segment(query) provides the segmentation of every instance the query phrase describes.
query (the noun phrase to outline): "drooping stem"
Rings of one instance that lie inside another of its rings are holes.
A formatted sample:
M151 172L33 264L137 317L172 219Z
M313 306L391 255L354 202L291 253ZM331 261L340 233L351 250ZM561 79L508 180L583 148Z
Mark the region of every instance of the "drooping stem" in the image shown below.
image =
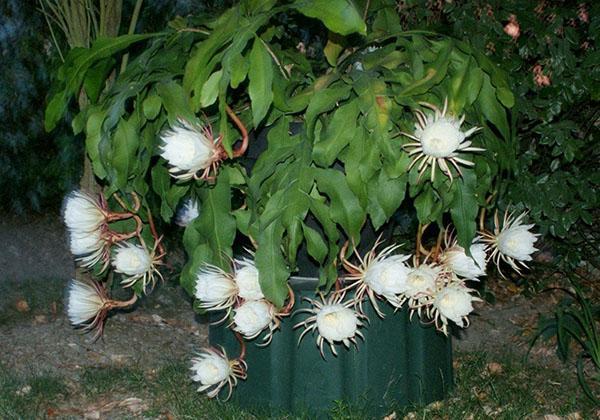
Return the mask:
M159 255L165 255L166 252L164 246L161 241L161 237L158 234L152 215L151 211L149 207L147 207L148 220L151 232L153 236L155 243L157 246L159 253Z
M131 306L137 302L138 298L137 294L134 293L131 298L126 301L122 301L110 300L107 303L108 308L111 309L119 309L126 308L130 306Z
M481 232L485 232L485 222L486 208L490 203L495 195L495 193L492 193L486 200L486 205L482 208L480 212L479 223L479 228Z
M442 229L440 229L433 254L433 260L436 261L437 261L437 259L441 250L442 241L444 236L444 230Z
M242 136L242 144L238 148L233 151L233 157L236 158L242 156L246 151L248 147L248 132L245 126L230 107L226 104L226 111L228 115L238 128Z
M234 332L235 335L237 339L240 344L240 353L238 357L238 359L242 361L245 359L246 353L246 345L245 341L242 336L239 332Z
M287 288L288 286L288 291L289 299L287 304L280 313L282 315L289 315L295 303L295 295L290 285L288 283Z

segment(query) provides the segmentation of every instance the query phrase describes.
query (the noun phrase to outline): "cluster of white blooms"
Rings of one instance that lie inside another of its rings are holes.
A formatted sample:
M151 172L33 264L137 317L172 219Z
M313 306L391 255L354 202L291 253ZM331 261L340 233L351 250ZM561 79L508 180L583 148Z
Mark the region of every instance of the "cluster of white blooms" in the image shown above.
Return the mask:
M420 316L425 315L434 320L438 329L447 334L448 320L461 327L468 326L468 316L473 310L472 303L481 300L472 294L476 292L466 286L465 281L476 281L486 274L486 265L489 260L493 260L499 266L502 260L518 271L518 264L524 266L536 249L533 245L538 235L529 232L533 225L522 224L525 214L515 218L507 214L501 227L496 223L494 233L481 232L474 240L469 249L469 256L456 240L450 241L447 234L445 248L430 261L421 262L416 259L412 269L406 262L410 256L391 254L399 247L395 245L383 249L380 253L375 252L377 245L363 257L358 256L361 264L356 266L344 260L344 266L349 273L344 279L350 283L343 291L354 289L354 304L361 314L363 301L367 296L379 316L384 317L377 304L377 300L386 300L393 306L400 309L406 301L411 313L416 311Z
M378 306L378 300L385 300L398 309L406 303L410 311L433 322L438 330L447 335L450 322L460 327L467 327L474 302L481 301L476 295L476 291L467 286L466 281L476 281L486 274L487 263L491 258L497 263L504 261L515 267L531 259L537 235L530 232L531 225L522 225L523 215L514 219L506 215L502 228L497 225L494 234L483 232L475 238L468 251L447 237L444 248L428 254L423 262L414 257L412 267L408 262L410 255L393 254L400 246L395 244L377 252L378 243L364 257L357 254L360 264L354 265L342 256L342 264L348 273L327 298L321 294L319 299L304 298L311 306L295 311L309 315L293 327L304 327L299 337L299 343L308 332L316 334L316 343L323 358L326 343L333 354L337 356L336 346L342 344L347 348L356 343L357 337L364 338L360 330L366 317L362 305L364 300L369 300L377 314L383 317L383 313ZM218 268L207 265L199 271L196 283L196 296L206 310L227 310L227 317L232 313L230 326L244 339L254 339L267 329L265 343L269 342L280 321L275 307L265 297L260 287L259 273L252 260L234 260L234 272L230 274ZM193 379L201 383L200 391L208 391L210 397L215 397L227 383L230 391L236 380L231 370L234 363L244 363L240 358L230 362L221 352L208 350L200 357L195 359ZM351 290L354 297L344 302L345 294ZM245 376L245 363L240 371Z
M241 334L247 339L255 339L265 329L269 330L265 338L266 342L270 341L272 334L279 324L275 307L272 303L266 300L259 283L259 272L252 260L246 258L233 260L233 273L229 273L216 266L206 265L200 268L196 276L195 291L195 296L200 302L200 307L208 311L225 311L225 320L233 310L232 328Z
M66 196L64 207L63 219L69 234L69 243L71 252L75 257L76 261L84 268L91 268L102 260L106 263L108 255L108 244L106 239L103 234L104 227L106 226L106 213L99 201L84 193L79 191L75 191Z

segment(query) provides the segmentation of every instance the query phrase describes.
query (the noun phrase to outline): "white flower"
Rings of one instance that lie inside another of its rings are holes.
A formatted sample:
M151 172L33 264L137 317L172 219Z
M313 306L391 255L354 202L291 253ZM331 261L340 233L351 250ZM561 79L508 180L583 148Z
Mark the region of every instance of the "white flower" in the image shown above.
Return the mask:
M461 327L469 326L469 322L467 317L473 310L472 302L481 300L475 297L469 293L473 290L466 287L461 282L453 282L437 291L434 297L432 306L435 313L436 326L447 335L447 320L449 319Z
M107 255L107 243L102 237L100 231L80 232L74 230L70 232L70 250L82 267L87 268L92 268L95 264L104 259Z
M205 386L209 386L217 384L227 379L231 372L231 367L228 361L214 352L207 351L199 357L192 359L193 363L192 369L194 373L191 379Z
M258 336L261 332L261 331L270 326L275 319L275 310L272 304L264 300L258 300L256 301L247 301L234 310L233 322L235 325L234 330L239 332L247 339L252 339Z
M260 287L259 280L259 273L253 261L246 259L241 260L235 260L235 266L240 268L235 270L234 278L239 290L238 295L245 300L259 300L264 298L264 295Z
M409 169L413 167L417 162L421 161L418 167L420 178L427 169L431 166L431 182L435 180L436 165L452 182L453 176L448 162L461 174L459 163L468 166L474 166L472 162L459 157L458 153L485 151L481 148L471 147L471 141L466 141L466 139L481 128L475 127L463 132L459 129L464 121L464 116L459 119L446 115L447 109L447 97L444 102L444 107L441 111L433 104L421 103L434 111L434 115L426 116L421 110L415 110L417 121L414 134L401 133L417 142L405 144L404 148L413 149L409 152L410 156L416 155L410 165Z
M239 359L229 360L224 350L220 350L212 348L203 348L198 356L192 359L192 380L201 383L198 392L207 391L207 395L210 399L216 397L224 386L228 385L228 393L226 400L231 396L232 390L237 383L238 378L245 379L247 367L245 362Z
M191 223L195 219L199 216L199 208L197 200L191 198L187 198L178 211L175 219L175 223L180 226L185 227Z
M537 240L537 236L528 230L535 225L531 224L529 225L521 225L513 226L502 231L497 238L497 244L499 252L508 257L510 257L520 261L532 261L531 255L538 249L534 247L534 244Z
M422 264L415 268L409 274L406 283L406 289L404 293L407 298L414 300L418 300L431 294L437 288L437 281L441 273L441 268L433 265Z
M195 126L186 121L180 119L176 125L170 130L163 133L161 137L163 143L161 147L161 155L171 166L170 171L172 176L179 179L186 180L197 177L198 171L203 171L202 177L207 176L212 166L219 158L220 153L208 129Z
M404 263L411 256L399 255L390 255L401 246L399 245L392 245L385 248L379 253L376 251L381 241L377 240L370 252L369 250L362 258L355 249L355 253L360 264L356 265L350 262L343 257L345 250L342 251L342 266L350 274L343 279L351 283L342 290L356 289L353 300L362 314L362 303L366 295L377 313L382 319L384 315L377 303L377 299L382 297L386 299L394 306L400 306L401 303L397 295L405 290L407 276L409 269Z
M497 212L495 216L495 226L493 234L486 232L482 233L486 242L492 246L492 252L489 258L493 260L498 267L501 274L500 267L500 260L508 263L517 273L521 273L519 266L527 268L525 261L532 261L531 255L538 250L533 246L540 234L534 234L528 230L535 226L533 224L525 225L522 223L527 213L523 213L515 218L506 211L503 222L500 228Z
M146 248L131 243L127 243L117 248L112 262L116 272L124 274L128 276L139 276L144 274L151 270L152 266L152 259Z
M161 274L156 267L162 263L160 259L162 256L156 256L156 247L159 245L157 241L151 254L149 253L145 246L141 246L130 243L121 244L117 247L112 260L112 264L116 272L125 275L121 283L126 287L132 287L138 280L142 280L142 287L145 293L147 284L152 282L152 288L155 283L155 273L162 279Z
M207 265L199 271L196 278L195 293L195 297L201 301L200 307L210 311L214 311L227 309L226 317L235 301L237 293L237 287L230 275L219 268L214 266Z
M78 233L91 232L97 231L106 220L105 214L99 203L94 199L85 193L78 191L74 191L66 197L63 216L65 224L70 231L74 231Z
M357 331L359 321L355 311L340 304L333 304L329 305L324 305L318 313L316 321L319 334L328 341L343 341L353 337Z
M88 327L93 324L96 318L104 308L108 300L97 284L92 285L76 280L71 280L68 286L67 313L69 320L74 326L83 326Z
M472 257L467 256L463 248L455 243L454 245L444 250L441 259L442 263L449 267L455 274L466 279L476 280L481 276L485 276L486 262L486 248L484 244L480 243L476 243L477 239L476 239L470 248L471 255Z
M410 268L404 262L411 256L399 255L394 255L386 258L374 261L368 268L364 275L364 281L373 291L379 295L384 296L389 300L395 300L396 295L403 293L406 289L406 284L407 278Z
M356 303L352 300L343 303L344 293L332 293L327 300L320 293L320 301L307 298L303 299L311 304L311 308L301 309L295 313L305 312L311 314L305 320L295 325L294 328L302 326L305 328L299 338L299 343L309 331L317 331L318 334L316 342L324 359L323 347L324 343L328 343L333 354L337 356L337 352L335 348L335 344L341 342L348 349L351 343L356 344L356 335L364 339L358 328L364 326L360 319L366 317L350 308Z

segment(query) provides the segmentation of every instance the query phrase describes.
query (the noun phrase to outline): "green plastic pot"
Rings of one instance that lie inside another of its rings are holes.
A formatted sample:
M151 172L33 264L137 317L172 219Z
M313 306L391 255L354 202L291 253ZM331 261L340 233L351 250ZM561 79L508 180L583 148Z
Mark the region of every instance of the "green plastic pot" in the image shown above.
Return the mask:
M261 338L247 344L248 377L235 388L232 398L243 408L266 410L272 413L289 412L296 414L308 414L312 417L325 417L334 406L336 401L359 407L370 415L379 416L386 414L391 406L396 407L416 403L427 403L444 398L453 383L451 340L435 330L431 325L423 325L415 314L410 321L408 311L404 309L395 313L389 304L381 302L379 307L387 314L383 320L378 317L369 303L365 302L364 308L370 322L361 329L365 339L357 338L358 346L347 349L341 344L337 345L337 357L332 354L327 344L324 348L325 359L322 357L316 344L316 336L308 333L298 345L298 340L303 328L292 329L294 325L303 320L307 315L300 314L284 319L279 330L274 334L272 342L267 347L258 347ZM239 353L240 346L231 330L225 324L211 326L209 336L211 345L224 347L231 358ZM295 278L290 282L296 294L296 309L310 306L301 299L305 297L315 298L316 278Z

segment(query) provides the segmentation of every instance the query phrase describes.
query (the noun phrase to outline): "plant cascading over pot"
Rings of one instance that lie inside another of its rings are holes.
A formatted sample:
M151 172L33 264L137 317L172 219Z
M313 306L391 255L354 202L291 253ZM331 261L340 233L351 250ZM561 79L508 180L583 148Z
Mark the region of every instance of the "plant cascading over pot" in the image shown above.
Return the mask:
M450 323L466 326L477 294L468 284L484 276L490 261L517 269L531 259L536 238L522 217L508 214L490 230L485 230L485 211L494 207L500 181L513 171L516 146L510 119L514 99L503 72L465 42L424 31L403 31L393 8L384 1L373 1L364 12L345 0L277 2L247 0L213 18L177 18L165 32L98 39L89 49L75 49L66 57L46 112L46 126L51 129L66 111L70 98L84 88L91 101L73 120L74 132L85 136L86 149L104 192L99 198L77 191L66 198L65 219L76 260L99 278L94 284L71 284L67 311L73 324L101 332L108 313L150 293L169 254L161 242L160 227L172 222L186 227L181 238L188 258L180 277L182 287L197 300L194 306L198 311L217 311L241 342L257 338L260 345L269 345L282 322L294 322L316 341L315 351L352 345L368 326L363 305L372 305L379 315L382 301L415 313L447 335ZM193 378L210 397L234 386L248 374L243 347L241 355L226 355L223 349L204 349L193 362ZM318 295L295 320L288 320L296 300L288 279L298 271L298 252L302 247L319 268ZM365 225L379 234L401 207L415 212L419 223L412 243L397 244L381 237L364 250ZM133 294L130 301L112 301L103 283L110 269ZM244 156L253 135L266 131L267 144L250 167ZM128 65L119 73L115 58L128 51ZM247 244L243 255L233 255L234 242ZM328 38L323 41L305 34L321 30ZM108 89L103 88L107 77L116 77Z

